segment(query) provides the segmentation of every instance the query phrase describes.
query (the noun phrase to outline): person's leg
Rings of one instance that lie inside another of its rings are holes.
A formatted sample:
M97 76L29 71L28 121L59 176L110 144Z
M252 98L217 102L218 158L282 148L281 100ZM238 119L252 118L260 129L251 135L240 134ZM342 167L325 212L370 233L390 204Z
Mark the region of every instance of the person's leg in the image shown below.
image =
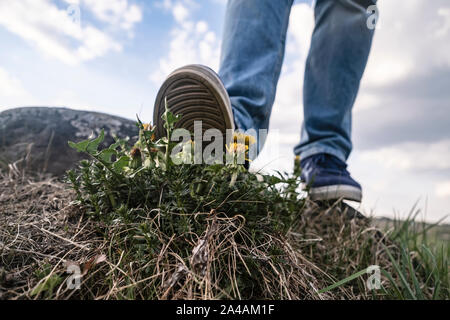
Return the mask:
M368 7L375 4L377 0L317 0L315 8L315 27L312 37L310 51L307 59L305 72L303 97L304 103L304 122L302 128L301 142L295 147L294 152L303 159L316 154L324 153L331 154L345 163L352 149L351 134L351 111L367 61L372 42L373 32L366 24L370 14L366 12Z
M258 130L268 128L271 111L275 96L276 88L284 55L285 43L290 11L293 0L229 0L226 12L219 75L230 97L236 128L243 130L253 129Z

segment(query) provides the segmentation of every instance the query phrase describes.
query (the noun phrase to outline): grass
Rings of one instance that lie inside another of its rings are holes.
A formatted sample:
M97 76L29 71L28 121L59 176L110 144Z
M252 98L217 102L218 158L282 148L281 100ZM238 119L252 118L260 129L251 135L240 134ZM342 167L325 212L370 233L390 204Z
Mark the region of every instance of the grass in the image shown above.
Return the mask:
M97 150L104 136L70 145L90 155L91 160L82 161L76 170L68 172L66 183L52 179L35 179L13 170L2 174L0 182L0 299L303 299L449 299L448 239L440 239L435 226L416 222L419 210L413 209L407 220L393 222L382 231L371 219L351 217L341 201L324 205L311 202L298 194L299 168L293 174L263 175L248 172L238 163L205 165L175 165L170 156L175 145L165 139L155 140L152 127L138 121L140 139L131 149L125 141L118 141L107 149ZM380 288L368 288L368 267L378 265L380 272ZM74 275L67 269L81 272L81 289L71 290L66 283L74 280ZM168 110L164 116L169 137L177 119ZM183 151L179 158L189 159L190 154Z

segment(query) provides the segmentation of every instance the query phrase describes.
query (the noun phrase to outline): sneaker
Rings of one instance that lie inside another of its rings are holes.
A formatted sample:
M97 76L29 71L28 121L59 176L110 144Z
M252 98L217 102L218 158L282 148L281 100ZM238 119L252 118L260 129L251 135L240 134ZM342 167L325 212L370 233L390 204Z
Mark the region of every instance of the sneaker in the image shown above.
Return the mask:
M302 170L301 173L301 179L306 183L309 188L309 197L314 201L345 199L361 202L362 196L362 190L361 185L352 178L346 169L347 167L346 163L332 155L324 153L313 155L301 160L300 165Z
M184 128L194 133L194 121L202 121L202 131L213 128L220 130L225 135L227 129L234 129L234 124L230 100L226 90L217 74L211 69L202 65L187 65L172 72L166 79L159 90L156 99L154 109L153 122L156 126L155 134L158 139L166 135L166 131L161 117L165 111L165 98L167 98L167 103L170 111L175 114L182 114L181 119L175 124L175 128Z

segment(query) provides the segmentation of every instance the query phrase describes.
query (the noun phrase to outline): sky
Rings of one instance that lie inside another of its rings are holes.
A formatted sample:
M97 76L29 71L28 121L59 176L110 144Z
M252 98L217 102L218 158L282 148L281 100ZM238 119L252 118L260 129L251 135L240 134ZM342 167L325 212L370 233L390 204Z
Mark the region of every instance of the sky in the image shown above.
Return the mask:
M166 75L176 68L191 63L205 64L218 71L222 30L226 0L0 0L0 112L9 108L27 106L59 106L110 113L134 120L137 113L143 121L151 121L155 96ZM421 211L419 218L434 222L450 214L450 2L446 0L378 0L380 16L369 61L353 111L353 136L354 149L348 161L350 173L363 185L362 211L376 216L405 217L416 202ZM267 172L292 170L294 145L299 141L302 116L302 92L304 65L314 24L313 5L308 1L295 1L290 17L285 58L271 119L268 145L272 141L281 141L277 154L266 148L252 164L252 170L262 169Z

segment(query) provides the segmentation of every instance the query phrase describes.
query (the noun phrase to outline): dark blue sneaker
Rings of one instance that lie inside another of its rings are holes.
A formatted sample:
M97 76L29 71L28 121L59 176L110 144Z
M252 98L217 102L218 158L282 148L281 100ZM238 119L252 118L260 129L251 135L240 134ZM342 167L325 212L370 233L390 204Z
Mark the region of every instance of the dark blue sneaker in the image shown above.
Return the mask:
M301 173L301 179L306 183L309 188L309 197L313 200L336 200L341 198L354 201L361 202L362 196L362 190L361 185L352 178L346 169L347 167L346 163L336 157L329 154L322 153L313 155L301 160L300 165L302 170Z

